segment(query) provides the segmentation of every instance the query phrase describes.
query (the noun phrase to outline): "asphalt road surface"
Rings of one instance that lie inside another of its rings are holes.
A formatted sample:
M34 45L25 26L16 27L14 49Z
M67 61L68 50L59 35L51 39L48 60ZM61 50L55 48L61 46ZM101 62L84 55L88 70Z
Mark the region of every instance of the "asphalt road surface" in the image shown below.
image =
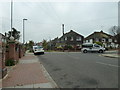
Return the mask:
M117 58L113 58L105 57L102 56L98 53L89 53L85 54L80 52L47 52L43 55L39 55L38 57L40 61L44 66L50 75L56 83L60 88L117 88L118 86L118 60Z

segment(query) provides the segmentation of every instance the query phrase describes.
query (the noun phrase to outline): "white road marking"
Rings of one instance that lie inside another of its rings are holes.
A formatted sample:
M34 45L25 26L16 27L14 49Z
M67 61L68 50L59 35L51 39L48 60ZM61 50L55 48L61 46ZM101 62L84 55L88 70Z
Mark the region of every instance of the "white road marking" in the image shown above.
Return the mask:
M100 62L96 62L96 63L105 65L115 67L120 67L120 66L109 64Z

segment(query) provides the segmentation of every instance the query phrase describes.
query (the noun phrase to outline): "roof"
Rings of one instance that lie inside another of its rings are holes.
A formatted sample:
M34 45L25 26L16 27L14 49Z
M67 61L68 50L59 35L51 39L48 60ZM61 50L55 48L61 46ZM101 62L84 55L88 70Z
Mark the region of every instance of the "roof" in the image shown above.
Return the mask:
M79 34L76 32L72 30L70 30L70 31L66 33L62 36L60 38L64 37L65 36L70 35L71 37L71 33L79 36L84 37L83 35Z
M4 34L0 33L1 36L4 36L2 35Z
M102 31L98 32L95 32L91 34L87 37L84 39L96 38L112 38L113 36Z

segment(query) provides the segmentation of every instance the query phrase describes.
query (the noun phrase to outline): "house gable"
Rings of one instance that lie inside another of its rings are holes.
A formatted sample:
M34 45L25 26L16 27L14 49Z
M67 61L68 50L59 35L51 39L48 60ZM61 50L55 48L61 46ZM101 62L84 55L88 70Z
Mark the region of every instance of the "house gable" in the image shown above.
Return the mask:
M113 38L113 36L106 33L102 31L100 32L95 32L90 35L89 36L85 38L85 40L99 38L97 39L101 38L105 38L110 39L108 38Z

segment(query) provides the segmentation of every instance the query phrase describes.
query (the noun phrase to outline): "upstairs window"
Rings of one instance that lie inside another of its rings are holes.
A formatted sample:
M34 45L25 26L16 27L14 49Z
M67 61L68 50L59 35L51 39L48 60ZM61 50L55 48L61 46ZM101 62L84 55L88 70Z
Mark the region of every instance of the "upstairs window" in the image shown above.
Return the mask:
M114 42L117 42L117 40L114 40Z
M104 38L103 37L102 42L106 42L106 39Z
M70 40L71 41L73 41L74 40L72 36Z
M65 37L65 42L67 39L67 37Z
M112 39L109 39L109 42L112 42Z
M100 39L96 38L96 42L99 42L99 40Z
M76 41L81 41L81 37L76 37Z

